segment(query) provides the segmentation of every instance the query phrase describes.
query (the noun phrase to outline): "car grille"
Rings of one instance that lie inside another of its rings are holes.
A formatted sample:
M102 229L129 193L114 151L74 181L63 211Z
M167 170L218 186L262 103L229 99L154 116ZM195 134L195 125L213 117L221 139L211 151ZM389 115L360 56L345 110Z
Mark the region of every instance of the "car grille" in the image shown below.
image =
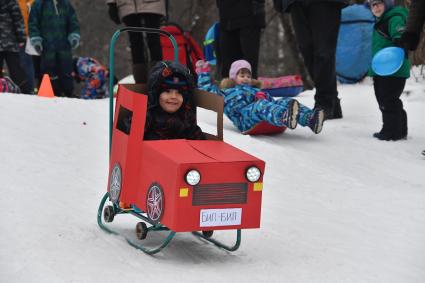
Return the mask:
M203 205L218 204L237 204L246 203L247 199L247 183L231 183L229 184L210 184L194 186L192 202L192 205L197 206Z

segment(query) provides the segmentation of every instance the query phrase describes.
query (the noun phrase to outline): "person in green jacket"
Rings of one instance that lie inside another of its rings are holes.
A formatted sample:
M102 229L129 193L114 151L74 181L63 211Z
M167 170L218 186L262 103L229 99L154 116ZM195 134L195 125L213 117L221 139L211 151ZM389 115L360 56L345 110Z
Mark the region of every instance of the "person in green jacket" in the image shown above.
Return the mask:
M381 130L372 135L379 140L395 140L406 139L408 130L407 125L407 113L403 108L403 104L400 98L407 79L410 75L410 62L406 54L404 61L400 69L392 75L386 76L379 76L370 68L368 75L373 77L373 81L375 94L382 115L383 125ZM398 6L394 7L394 0L368 0L372 12L376 19L373 32L372 41L372 57L381 49L392 46L400 46L400 39L405 27L408 13L407 9Z
M51 80L53 89L56 96L75 97L73 93L73 80L72 73L73 69L72 60L72 50L78 48L80 37L80 32L79 25L75 11L69 0L35 0L31 8L29 19L29 29L30 41L36 52L41 55L40 70L41 74L48 74Z

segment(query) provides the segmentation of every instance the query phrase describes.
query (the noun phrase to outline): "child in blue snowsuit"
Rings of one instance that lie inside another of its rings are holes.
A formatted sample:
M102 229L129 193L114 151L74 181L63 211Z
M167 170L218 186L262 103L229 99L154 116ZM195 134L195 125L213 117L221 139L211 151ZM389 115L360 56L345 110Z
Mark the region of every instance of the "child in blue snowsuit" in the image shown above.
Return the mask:
M82 89L81 98L88 99L103 98L108 96L107 86L106 81L108 74L107 68L100 63L95 59L88 57L73 57L73 66L74 70L73 74L76 81L79 82L84 81L84 86Z
M224 96L224 111L226 115L241 132L246 132L261 122L265 121L270 124L278 127L285 126L293 130L299 124L302 126L308 126L313 132L317 134L321 132L324 120L324 112L320 109L311 110L294 99L286 98L275 100L267 93L260 90L261 82L251 79L251 67L248 61L242 60L238 60L232 63L229 73L229 78L222 81L219 88L213 84L210 76L208 63L201 61L197 61L198 88Z

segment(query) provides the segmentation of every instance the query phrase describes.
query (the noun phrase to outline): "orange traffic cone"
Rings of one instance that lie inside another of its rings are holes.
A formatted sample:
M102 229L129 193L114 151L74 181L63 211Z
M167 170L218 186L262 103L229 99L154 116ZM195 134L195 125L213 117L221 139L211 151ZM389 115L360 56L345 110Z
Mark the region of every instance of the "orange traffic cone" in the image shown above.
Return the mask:
M38 96L42 97L46 97L51 98L55 97L51 82L48 74L44 74L42 80L38 93Z

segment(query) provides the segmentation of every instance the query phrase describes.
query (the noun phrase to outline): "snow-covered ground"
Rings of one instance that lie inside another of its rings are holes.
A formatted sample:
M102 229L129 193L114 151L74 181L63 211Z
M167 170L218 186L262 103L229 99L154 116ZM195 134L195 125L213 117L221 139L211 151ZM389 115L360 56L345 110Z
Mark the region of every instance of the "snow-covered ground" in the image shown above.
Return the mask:
M425 87L423 78L418 82L410 79L406 88L410 94L402 96L409 119L409 136L407 140L396 142L378 141L370 136L381 127L380 115L369 80L360 84L339 86L345 119L327 121L321 134L315 135L307 128L298 128L278 136L251 137L242 135L225 119L225 141L267 161L264 182L261 229L243 230L241 248L232 254L185 233L177 234L169 246L155 256L149 256L130 246L120 237L104 233L95 222L99 202L106 190L108 167L108 100L82 100L62 98L47 99L24 95L0 94L0 195L0 282L8 283L17 282L193 282L374 282L425 282L425 159L420 153L425 147ZM215 118L208 111L200 111L200 127L207 131L213 129ZM133 234L134 224L130 216L120 216L115 219L124 231ZM299 101L309 106L313 105L313 92L307 91L299 95ZM233 241L236 233L227 231L214 234L224 241Z

